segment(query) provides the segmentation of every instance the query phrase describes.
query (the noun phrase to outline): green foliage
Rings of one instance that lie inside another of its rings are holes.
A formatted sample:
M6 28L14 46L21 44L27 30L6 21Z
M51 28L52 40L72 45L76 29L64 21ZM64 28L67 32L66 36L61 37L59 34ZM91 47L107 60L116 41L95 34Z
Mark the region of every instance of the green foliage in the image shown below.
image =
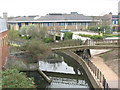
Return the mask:
M53 39L51 38L45 38L44 41L45 43L49 43L53 41Z
M91 36L91 39L103 39L103 37L98 35L95 35Z
M35 88L35 87L33 80L35 79L31 78L27 78L26 74L25 74L22 72L20 72L16 69L9 69L2 72L2 88Z
M26 36L28 35L32 37L32 39L34 39L38 38L44 40L44 39L46 35L47 31L45 27L39 27L39 25L31 24L29 25L23 26L20 31L22 31L20 33Z
M30 41L26 43L26 45L21 48L25 50L32 56L32 57L33 60L38 59L36 60L41 59L45 59L51 52L51 48L50 48L45 44L41 41L36 39L37 40L33 39L35 40L30 40Z
M119 35L108 34L104 34L105 37L119 37Z
M79 34L79 36L86 37L93 39L103 39L103 36L95 35L91 35L83 34Z
M72 37L73 33L71 32L65 32L64 35L64 39L72 39Z
M8 33L8 38L11 42L12 41L16 39L21 38L19 37L20 33L20 32L16 30L9 30Z
M100 27L100 31L103 32L105 27L106 31L106 33L108 33L110 29L110 27L106 25L95 25L97 26L93 26L89 27L90 30L96 32L98 32L98 27Z

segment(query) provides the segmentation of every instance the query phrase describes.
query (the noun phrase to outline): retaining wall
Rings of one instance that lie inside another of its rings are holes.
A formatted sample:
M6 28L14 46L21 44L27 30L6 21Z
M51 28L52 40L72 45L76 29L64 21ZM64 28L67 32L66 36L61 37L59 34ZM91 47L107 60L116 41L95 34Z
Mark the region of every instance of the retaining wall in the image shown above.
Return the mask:
M61 52L71 57L77 61L81 66L82 64L82 66L86 73L93 86L96 90L99 88L102 90L102 86L101 85L98 81L94 75L91 71L86 62L80 57L71 51L65 51Z

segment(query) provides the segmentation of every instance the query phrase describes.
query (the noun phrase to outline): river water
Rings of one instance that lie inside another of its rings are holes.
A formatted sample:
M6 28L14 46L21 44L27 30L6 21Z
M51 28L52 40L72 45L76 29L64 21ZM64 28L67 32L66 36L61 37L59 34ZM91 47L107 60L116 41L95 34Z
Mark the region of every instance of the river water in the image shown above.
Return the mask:
M86 74L84 70L81 65L80 65L73 59L68 56L61 54L55 54L53 53L48 59L43 61L39 61L39 68L53 81L49 84L47 83L38 72L39 71L30 72L26 72L27 76L30 77L34 77L34 79L35 83L38 88L51 88L49 89L56 88L87 88L89 90L91 87L92 89L93 90L93 87Z

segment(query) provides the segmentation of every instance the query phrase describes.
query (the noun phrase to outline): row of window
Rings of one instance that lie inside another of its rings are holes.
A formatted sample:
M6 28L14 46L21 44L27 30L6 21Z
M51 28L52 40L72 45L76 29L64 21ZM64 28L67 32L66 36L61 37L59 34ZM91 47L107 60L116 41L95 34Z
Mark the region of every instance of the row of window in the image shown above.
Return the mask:
M7 45L8 45L8 39L7 34L6 36L0 39L0 47L2 48Z
M90 23L86 23L82 22L84 23L44 23L45 26L63 26L68 25L66 26L71 26L82 25L80 26L86 25L90 25Z

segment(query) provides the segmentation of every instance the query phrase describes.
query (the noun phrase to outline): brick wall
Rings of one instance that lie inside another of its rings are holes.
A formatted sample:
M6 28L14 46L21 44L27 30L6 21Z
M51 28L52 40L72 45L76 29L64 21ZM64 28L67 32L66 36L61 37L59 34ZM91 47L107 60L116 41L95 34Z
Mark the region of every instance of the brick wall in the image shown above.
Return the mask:
M6 62L8 59L8 30L3 32L2 32L0 36L0 66L4 67L6 63Z

